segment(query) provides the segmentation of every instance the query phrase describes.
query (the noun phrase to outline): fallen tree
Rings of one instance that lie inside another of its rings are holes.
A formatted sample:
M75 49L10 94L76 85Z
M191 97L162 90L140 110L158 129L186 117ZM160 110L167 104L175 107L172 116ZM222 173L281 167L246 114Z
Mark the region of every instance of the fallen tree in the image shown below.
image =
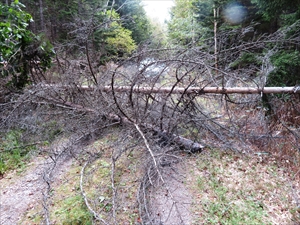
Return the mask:
M119 156L142 144L148 151L144 152L140 160L145 166L145 174L140 185L139 198L140 211L139 216L145 224L154 223L155 216L151 206L151 188L155 186L155 182L165 179L160 175L168 166L173 165L183 156L182 151L198 152L207 146L218 149L229 149L244 152L279 149L284 157L285 152L295 153L299 147L299 127L296 119L299 119L299 105L295 98L300 91L299 87L266 87L269 73L273 67L268 64L270 56L264 58L263 64L234 68L228 64L237 61L244 52L252 51L256 54L258 48L265 49L265 42L254 42L247 45L234 46L226 51L220 51L217 72L214 63L214 55L204 52L201 48L185 49L141 50L127 60L100 66L98 62L99 54L87 45L83 47L87 60L82 67L75 61L59 58L59 50L64 57L65 48L58 48L58 62L47 75L44 83L26 87L23 92L15 93L0 105L0 128L2 132L12 129L22 129L39 141L51 142L59 134L77 137L63 153L76 157L77 152L86 152L81 146L98 139L102 136L115 132L115 124L122 131L114 142L116 149L111 161L116 162ZM293 94L290 108L284 109L282 100L274 99L274 112L283 109L277 125L266 116L266 110L261 94ZM110 203L114 212L120 211L114 198ZM95 152L91 157L98 157L103 153L96 147ZM111 190L118 190L113 174ZM54 149L48 155L53 158L60 154ZM124 147L124 142L131 139L130 147ZM293 117L296 122L290 122L288 117ZM138 151L142 152L143 148L139 147ZM31 137L24 133L23 137ZM288 110L293 107L294 111Z
M88 86L82 85L84 86L77 86L78 89L82 91L93 91L97 90L105 92L110 92L127 93L134 92L132 93L151 94L153 93L158 94L209 94L207 93L216 94L282 94L286 93L293 94L300 93L300 86L288 87L229 87L186 87L188 88L180 87L159 87L125 86L110 86L98 87ZM49 87L72 88L72 86L64 85L53 85L45 84L42 86Z
M262 88L246 87L188 87L184 88L175 86L171 87L161 87L129 86L100 86L72 85L46 84L42 84L35 87L39 89L47 89L47 91L55 90L59 96L68 95L67 93L75 92L83 96L87 99L90 98L89 93L99 97L107 94L107 99L114 100L107 105L117 106L117 109L106 113L101 113L101 116L115 123L131 125L133 126L137 124L142 128L149 131L158 138L160 143L175 144L191 152L200 152L205 146L196 139L192 140L181 135L173 133L174 129L173 126L176 127L181 123L187 123L187 121L209 121L221 129L230 131L217 121L219 117L214 118L204 115L202 106L195 102L194 98L203 94L257 94L286 93L295 94L300 92L300 90L297 86L293 87L266 87ZM55 105L83 112L89 112L95 114L99 114L99 109L93 107L94 104L87 105L86 102L77 103L73 101L64 101L58 96L51 97L51 94L46 97L48 102L54 103ZM196 126L202 126L217 137L222 139L222 135L211 126L204 123ZM150 115L154 110L156 113L155 120L150 120ZM128 99L130 107L124 107L122 104ZM189 119L179 122L179 118L183 118L187 114ZM184 95L190 95L195 96L187 100L184 99ZM161 94L170 96L161 98L157 97ZM135 100L130 99L132 94L135 94ZM192 106L195 107L192 112L188 108ZM142 100L138 95L146 97ZM172 100L171 95L176 95ZM173 118L178 118L173 123ZM185 107L180 105L185 103ZM168 104L172 102L173 106ZM156 93L157 96L151 95ZM137 103L138 102L143 102L143 104Z
M152 135L159 137L159 142L164 145L173 144L175 144L183 148L187 151L193 153L202 151L205 147L206 146L197 142L181 136L170 133L169 133L165 130L161 130L150 124L144 123L142 123L141 126L144 129L148 130L154 134ZM113 124L120 124L135 125L138 123L135 121L130 120L125 117L121 117L115 114L109 113L111 114L104 114L101 116L113 122ZM77 104L75 104L71 102L58 102L55 104L59 107L63 107L64 106L69 108L70 110L73 109L77 110L83 112L81 111L91 112L96 114L99 113L95 110L91 108L87 108ZM97 133L97 130L95 130L94 133ZM98 129L103 129L103 127L102 127Z

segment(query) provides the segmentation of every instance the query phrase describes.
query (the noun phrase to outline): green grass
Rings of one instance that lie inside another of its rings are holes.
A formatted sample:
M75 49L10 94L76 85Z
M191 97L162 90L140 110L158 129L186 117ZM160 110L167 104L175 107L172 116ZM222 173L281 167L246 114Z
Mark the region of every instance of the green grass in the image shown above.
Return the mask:
M253 200L247 200L244 193L237 193L233 198L231 191L220 182L213 179L207 183L207 187L213 192L214 198L211 200L205 200L201 203L204 210L204 214L206 219L205 224L222 224L227 225L240 224L264 224L263 219L264 212L262 204Z
M29 157L28 154L30 151L35 149L35 145L29 145L21 141L22 132L20 131L15 130L7 133L3 135L2 139L0 141L0 175L2 175L6 172L10 170L12 170L20 168L24 168Z
M259 224L290 224L294 221L299 221L299 210L295 207L291 193L290 180L283 168L280 168L276 161L271 159L271 155L247 155L211 148L207 148L200 154L189 155L186 169L188 173L186 185L192 196L193 202L190 208L193 224L211 224L234 225L247 224L252 225ZM84 190L93 209L100 216L111 224L113 190L111 181L112 155L116 151L113 147L118 133L115 132L102 138L86 147L84 151L89 153L78 158L62 177L53 184L53 193L49 207L50 220L55 224L92 224L92 216L85 205L80 192L79 183L82 164L91 154L97 156L84 170ZM114 187L119 189L115 198L118 205L116 209L116 219L119 224L137 224L139 220L138 204L136 202L136 195L139 185L139 179L141 175L141 158L142 154L141 147L137 146L127 153L120 156L115 165ZM24 219L26 224L41 223L41 215L35 210L28 213ZM261 160L262 156L271 160ZM42 213L42 207L37 210Z
M111 156L112 152L111 143L116 139L114 134L102 138L86 147L86 151L99 156L96 160L91 162L85 169L83 183L84 190L91 206L99 216L111 223L112 205L111 167ZM57 184L53 184L53 194L51 200L54 204L49 205L50 219L54 224L91 224L93 219L89 211L85 205L81 195L79 185L82 166L80 160L86 160L87 155L82 155L82 158L78 161L74 161L72 165ZM121 198L125 201L120 203L121 207L117 208L117 218L118 224L135 224L138 218L138 210L135 200L136 190L138 186L135 181L137 178L138 169L136 164L139 162L138 158L140 151L134 151L127 155L125 154L121 156L116 164L115 171L115 186L119 189L117 198ZM32 223L35 218L31 215L38 215L35 209L27 214L25 219L28 224Z
M56 218L60 220L61 224L68 225L83 225L81 224L87 225L91 225L92 223L92 216L90 212L88 210L84 203L84 201L81 195L74 195L76 196L72 196L65 199L60 203L60 207L56 209L54 213Z
M50 143L54 141L57 137L63 133L63 128L59 124L58 122L54 120L51 120L49 121L45 123L45 122L41 125L42 127L42 139L44 139L48 141Z

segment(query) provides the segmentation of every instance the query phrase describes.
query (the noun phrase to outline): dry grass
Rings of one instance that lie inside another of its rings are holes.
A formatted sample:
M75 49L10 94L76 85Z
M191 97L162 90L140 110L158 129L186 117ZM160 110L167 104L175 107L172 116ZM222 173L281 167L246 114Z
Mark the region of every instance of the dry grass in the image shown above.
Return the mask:
M283 168L279 167L276 161L268 159L270 156L259 155L255 154L251 156L216 150L206 150L201 154L194 156L189 160L190 166L190 171L187 182L194 197L193 207L194 219L194 224L291 224L299 222L299 214L297 211L296 196L300 196L296 191L299 186L299 181L294 181L289 173Z

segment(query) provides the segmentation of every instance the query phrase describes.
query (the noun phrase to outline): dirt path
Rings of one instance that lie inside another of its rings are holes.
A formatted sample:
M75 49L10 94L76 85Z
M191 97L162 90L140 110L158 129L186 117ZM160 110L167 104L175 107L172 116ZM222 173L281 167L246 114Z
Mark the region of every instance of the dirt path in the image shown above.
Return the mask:
M294 221L299 222L300 216L294 207L298 205L299 194L299 181L292 181L288 173L268 156L268 161L264 162L262 158L255 156L248 156L229 151L227 152L211 149L198 154L188 156L180 162L162 166L161 170L164 182L160 181L155 182L147 188L143 189L144 197L139 198L146 203L148 218L155 224L173 225L192 224L231 224L236 223L240 224L252 222L256 224L290 224ZM34 157L33 161L28 165L26 170L19 174L15 172L9 173L0 180L0 225L35 224L27 211L33 211L38 215L42 214L43 193L48 189L43 176L54 165L44 157ZM116 220L121 224L138 224L140 220L135 195L139 187L136 183L141 174L141 148L136 147L135 151L120 156L115 168L115 181L118 188L117 203L117 215ZM110 164L112 149L103 147L103 142L99 141L83 150L91 154L101 151L101 157L94 161L85 172L85 192L89 194L90 202L95 202L94 209L107 220L109 224L113 224L111 218L109 207L105 208L111 201L111 168ZM55 203L49 207L49 212L56 212L54 224L63 224L65 218L69 219L70 215L62 203L63 210L59 209L62 199L72 199L75 204L67 205L68 209L76 208L76 202L73 197L79 195L78 186L82 164L66 155L58 159L52 172L55 179L51 179L53 191L50 199ZM79 207L76 212L87 212ZM88 221L82 217L78 217L81 221ZM67 224L73 224L73 220L68 220ZM23 222L26 218L30 222ZM59 190L59 186L64 188Z
M14 172L9 173L5 177L0 180L0 225L13 225L23 222L20 221L22 217L28 210L33 209L37 207L42 204L43 197L43 193L46 189L46 184L43 178L43 174L50 164L47 160L41 157L36 157L30 164L25 172L23 172L19 175ZM56 179L58 179L71 165L71 160L70 160L60 164L56 167L55 172L57 174Z
M171 167L165 170L166 175L165 178L165 184L158 188L154 188L151 192L151 204L153 207L153 213L155 216L155 222L158 224L173 225L177 225L192 224L193 218L191 211L191 205L193 200L191 194L188 189L184 182L186 173L183 168L181 164L175 164L172 170Z

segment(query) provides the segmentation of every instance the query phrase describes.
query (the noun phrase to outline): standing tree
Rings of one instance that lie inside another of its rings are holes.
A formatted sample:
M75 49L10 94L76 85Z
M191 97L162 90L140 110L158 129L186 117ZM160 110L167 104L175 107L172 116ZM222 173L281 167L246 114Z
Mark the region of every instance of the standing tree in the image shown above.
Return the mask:
M1 85L5 85L11 87L19 89L23 88L27 84L41 78L41 76L34 76L34 71L41 75L43 71L50 67L52 57L54 53L52 47L49 42L45 40L42 36L36 36L27 28L32 20L32 16L21 9L25 7L17 0L16 0L9 6L0 4L0 16L4 19L0 24L0 58L1 62L0 66L1 72L1 78L2 80Z
M146 13L142 5L142 4L141 0L110 0L110 4L116 11L120 16L123 19L122 24L124 27L132 32L132 37L134 41L138 44L144 42L149 41L151 33L151 28L149 20L147 18Z
M178 45L185 46L190 44L194 44L196 39L199 34L198 29L199 28L195 22L194 12L193 5L194 0L187 0L189 1L181 0L177 0L175 1L175 5L171 10L171 19L169 23L168 24L168 35L173 44Z
M258 15L261 16L261 20L268 24L269 24L269 28L268 32L274 32L283 25L290 25L300 18L300 1L298 0L293 1L285 0L251 0L252 4L253 3L257 6L258 10Z

